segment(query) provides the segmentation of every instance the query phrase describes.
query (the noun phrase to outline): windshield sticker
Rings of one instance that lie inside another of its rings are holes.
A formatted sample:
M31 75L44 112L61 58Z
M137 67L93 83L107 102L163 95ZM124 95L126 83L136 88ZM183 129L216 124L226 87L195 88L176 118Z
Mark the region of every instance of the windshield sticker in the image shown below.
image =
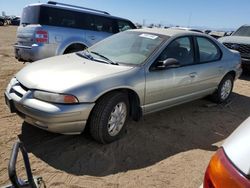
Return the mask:
M150 39L154 39L153 40L158 38L159 37L155 35L147 34L144 33L138 36Z

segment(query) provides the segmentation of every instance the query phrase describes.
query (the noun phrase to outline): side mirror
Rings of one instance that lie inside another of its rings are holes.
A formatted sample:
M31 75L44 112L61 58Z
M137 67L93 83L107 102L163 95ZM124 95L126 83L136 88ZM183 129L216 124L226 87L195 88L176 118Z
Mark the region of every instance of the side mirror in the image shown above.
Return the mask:
M174 58L169 58L163 61L159 61L157 67L158 71L159 69L162 70L160 69L175 68L180 67L180 64L178 60Z

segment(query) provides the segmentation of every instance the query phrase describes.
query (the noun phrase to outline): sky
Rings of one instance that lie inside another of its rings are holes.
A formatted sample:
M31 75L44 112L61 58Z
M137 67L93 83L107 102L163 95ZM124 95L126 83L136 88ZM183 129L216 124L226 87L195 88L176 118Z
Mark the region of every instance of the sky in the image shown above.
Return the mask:
M143 20L146 25L153 24L160 24L166 26L172 25L174 26L178 25L184 27L193 27L217 29L235 29L244 24L250 24L250 1L248 0L176 0L71 0L61 0L60 2L102 10L109 12L112 15L127 18L136 23L143 24ZM48 1L42 0L1 0L0 7L0 12L5 11L7 15L21 15L22 9L25 5L33 3L41 2L43 3Z

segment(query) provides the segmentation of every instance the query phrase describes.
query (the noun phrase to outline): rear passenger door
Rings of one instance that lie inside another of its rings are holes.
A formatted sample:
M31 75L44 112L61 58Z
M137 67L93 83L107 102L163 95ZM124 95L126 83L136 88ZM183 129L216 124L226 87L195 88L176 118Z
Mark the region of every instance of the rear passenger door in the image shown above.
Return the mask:
M194 82L192 84L196 91L204 95L207 93L211 93L217 86L219 81L220 81L222 73L224 72L224 67L222 61L221 62L222 53L220 49L217 45L217 44L207 37L199 36L194 37L196 48L197 62L195 66L192 66L192 68L194 75L192 82Z
M90 46L102 40L107 37L112 36L110 35L114 34L114 20L110 18L99 16L93 15L89 15L88 25L89 30L86 31L86 39L89 46Z

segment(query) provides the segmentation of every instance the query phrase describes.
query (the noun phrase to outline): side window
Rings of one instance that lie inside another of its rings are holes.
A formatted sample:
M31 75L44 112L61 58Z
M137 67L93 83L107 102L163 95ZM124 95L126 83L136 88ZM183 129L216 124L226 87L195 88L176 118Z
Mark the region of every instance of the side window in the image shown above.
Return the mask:
M132 27L130 23L126 21L122 20L118 20L117 23L118 21L118 26L119 32L124 31L131 29L134 29L134 27Z
M201 63L206 62L216 61L220 59L221 55L221 53L218 47L208 39L207 39L203 37L196 37L199 49L199 53L200 61Z
M41 7L40 14L40 24L45 25L56 26L61 27L65 27L76 28L85 29L89 26L87 26L87 21L88 19L86 14L75 11L63 10L57 8L45 7Z
M182 66L183 66L195 63L194 62L194 55L193 46L191 41L189 37L181 37L183 38L179 38L171 42L161 54L158 59L158 61L162 61L167 59L170 58L174 58L178 60Z
M105 32L112 33L113 33L113 20L105 17L90 15L91 18L90 23L90 27L92 30Z

